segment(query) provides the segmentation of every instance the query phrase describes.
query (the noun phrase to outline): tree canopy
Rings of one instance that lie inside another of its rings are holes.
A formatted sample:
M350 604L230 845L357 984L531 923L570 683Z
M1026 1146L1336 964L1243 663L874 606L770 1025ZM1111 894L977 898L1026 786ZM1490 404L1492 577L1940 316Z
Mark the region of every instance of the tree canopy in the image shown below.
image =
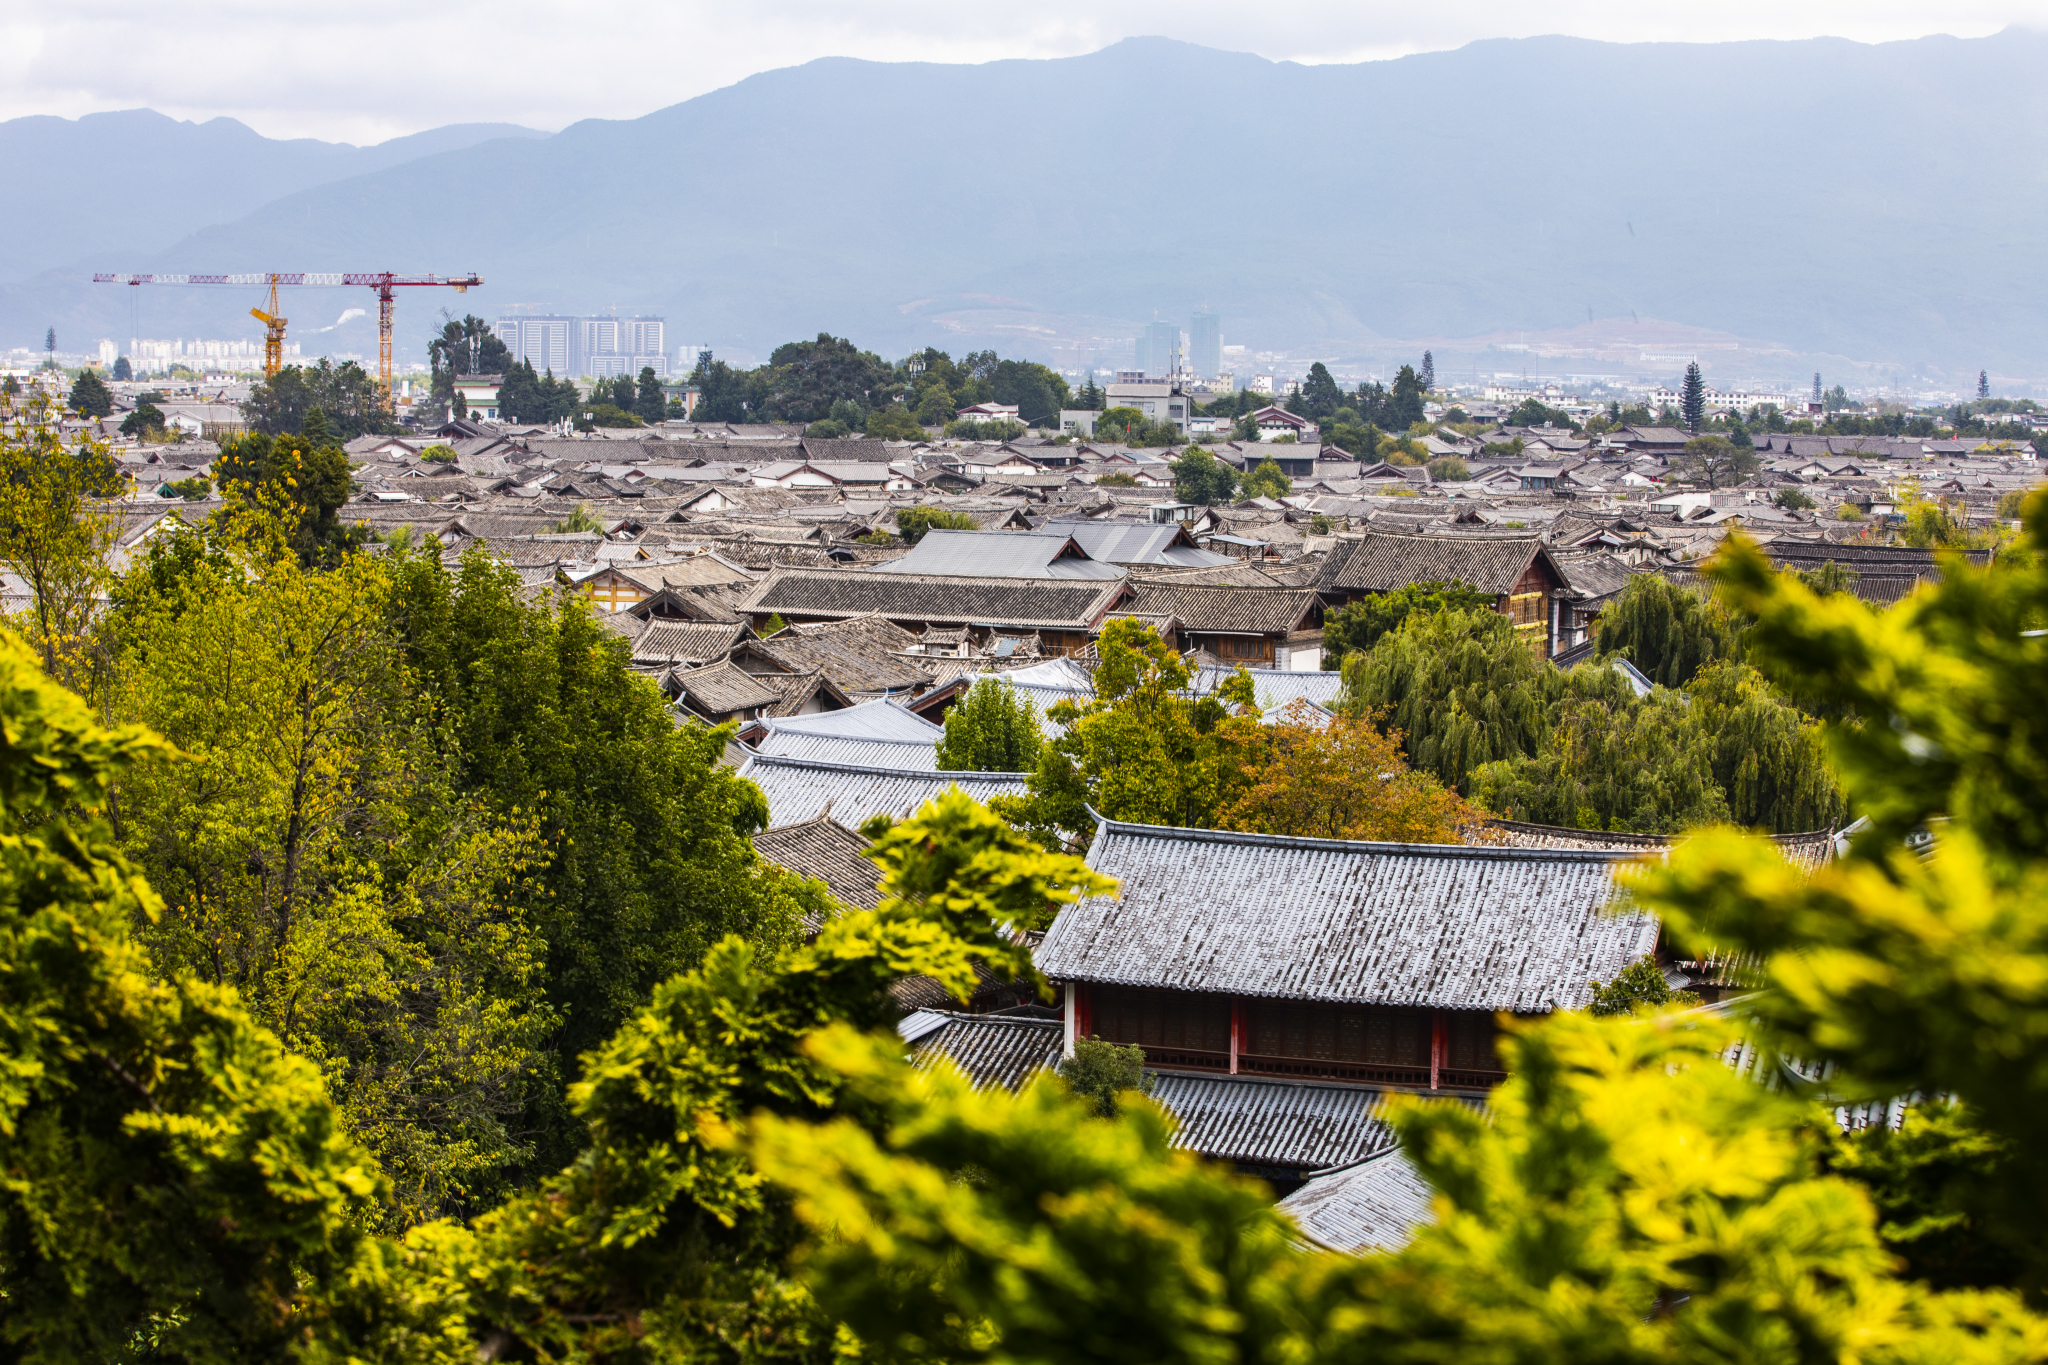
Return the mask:
M1228 501L1238 486L1238 473L1202 447L1191 447L1170 464L1176 496L1180 502L1211 505Z
M944 722L945 734L938 746L938 768L943 771L1031 772L1036 766L1043 738L1034 703L1000 678L984 677L973 684L947 711Z

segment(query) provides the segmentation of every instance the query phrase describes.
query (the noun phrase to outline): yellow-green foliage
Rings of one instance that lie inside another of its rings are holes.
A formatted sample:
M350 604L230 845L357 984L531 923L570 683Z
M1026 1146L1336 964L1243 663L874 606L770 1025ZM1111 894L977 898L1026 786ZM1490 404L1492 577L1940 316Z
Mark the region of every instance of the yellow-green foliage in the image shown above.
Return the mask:
M79 700L45 680L19 639L0 634L0 803L0 1241L0 1336L11 1356L84 1364L121 1358L145 1334L163 1359L280 1360L307 1324L293 1320L304 1280L338 1282L366 1247L358 1230L382 1190L374 1163L340 1134L316 1070L251 1021L233 991L186 978L159 982L129 935L130 921L161 914L161 902L117 851L105 814L109 781L122 766L162 755L164 745L138 728L102 729Z

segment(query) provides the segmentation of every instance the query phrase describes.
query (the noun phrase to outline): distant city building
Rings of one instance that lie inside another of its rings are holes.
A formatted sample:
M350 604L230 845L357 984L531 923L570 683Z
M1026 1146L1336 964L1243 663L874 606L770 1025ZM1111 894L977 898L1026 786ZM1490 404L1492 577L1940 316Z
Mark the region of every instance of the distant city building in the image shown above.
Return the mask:
M558 377L606 377L637 374L646 367L665 377L670 373L663 317L601 317L549 315L502 317L493 326L494 333L505 343L513 361L529 361L537 371L551 372Z
M686 343L676 348L676 374L686 376L694 371L701 357L712 352L711 345L700 343Z
M1176 324L1155 322L1148 325L1137 339L1134 366L1149 378L1165 380L1175 377L1180 371L1183 349L1181 332Z
M1793 412L1793 401L1787 394L1779 393L1740 391L1724 391L1708 388L1705 392L1705 409L1710 412L1736 410L1745 411L1758 406L1775 406L1782 412ZM1646 401L1653 409L1667 404L1674 407L1679 406L1682 396L1678 390L1667 387L1659 387L1649 392Z
M1168 421L1185 434L1191 413L1191 403L1184 393L1181 384L1167 382L1116 382L1105 387L1105 400L1108 408L1126 407L1138 410L1150 421Z
M1190 322L1187 356L1189 369L1198 377L1206 379L1215 378L1223 373L1223 346L1220 315L1204 311L1195 315Z
M164 339L131 338L128 351L132 366L139 372L167 370L173 363L199 369L204 363L253 362L252 366L232 366L236 368L259 367L264 356L262 340ZM286 342L282 354L288 358L300 357L301 347L297 342ZM114 343L103 341L98 345L102 363L111 365L112 361L104 359Z

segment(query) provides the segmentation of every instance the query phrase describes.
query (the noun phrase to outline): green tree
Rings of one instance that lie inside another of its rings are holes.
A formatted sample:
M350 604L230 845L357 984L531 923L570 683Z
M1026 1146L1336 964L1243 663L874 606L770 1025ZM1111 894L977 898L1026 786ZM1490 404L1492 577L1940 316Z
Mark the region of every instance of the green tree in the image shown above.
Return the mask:
M281 1359L304 1340L314 1288L377 1272L376 1250L364 1235L383 1194L374 1168L336 1127L318 1071L250 1020L233 992L188 977L160 981L128 930L161 912L161 901L115 847L109 786L125 766L166 756L164 743L137 728L103 729L82 702L45 679L19 641L0 635L0 698L10 742L0 750L0 974L9 982L0 1012L0 1164L10 1175L0 1190L0 1288L9 1306L0 1327L11 1351L41 1359L83 1362L153 1354L183 1360Z
M1223 812L1253 780L1253 758L1263 746L1250 676L1243 671L1216 693L1198 698L1187 695L1193 678L1186 663L1145 625L1129 617L1109 621L1098 639L1094 696L1086 703L1062 700L1047 715L1061 732L1043 744L1023 798L997 798L996 809L1050 844L1065 840L1083 844L1096 825L1090 809L1112 819L1201 828L1217 828Z
M1434 480L1441 482L1456 482L1468 480L1470 476L1470 471L1466 463L1458 457L1446 456L1430 460L1427 465L1428 470Z
M339 513L354 491L350 463L338 444L319 444L300 436L273 437L255 432L225 441L212 469L223 495L284 528L290 544L303 562L331 561L358 541L357 530L343 525ZM324 416L315 432L324 430Z
M1710 434L1689 439L1681 453L1671 459L1671 471L1683 481L1705 485L1710 489L1735 485L1755 474L1759 464L1754 448L1747 440L1737 445L1723 436Z
M916 419L923 426L943 427L955 419L956 409L952 395L943 382L937 382L924 390L916 408Z
M969 514L948 509L919 505L898 510L893 514L898 533L907 545L916 545L930 529L938 529L972 531L979 527Z
M1716 598L1671 582L1659 573L1634 574L1595 620L1594 636L1600 654L1622 654L1651 682L1674 688L1687 684L1702 668L1714 662L1742 658L1742 627Z
M253 385L249 397L240 407L250 431L272 436L296 435L301 431L308 411L318 406L326 415L333 438L343 443L365 434L386 431L389 427L375 379L353 360L336 367L325 357L316 366L286 366L275 375Z
M61 431L61 414L48 396L33 389L25 404L0 396L0 564L27 585L31 601L9 620L36 651L46 672L88 697L97 697L105 652L94 633L94 623L111 577L108 562L122 529L116 501L130 486L103 442L89 436L70 438Z
M1347 654L1368 649L1414 614L1447 611L1491 611L1494 599L1467 584L1434 580L1409 584L1393 592L1372 595L1325 614L1321 666L1326 670L1337 670Z
M137 926L161 977L232 987L289 1049L318 1065L346 1128L374 1154L395 1187L394 1219L407 1223L496 1203L508 1174L533 1156L516 1132L550 1070L542 1047L556 1021L542 994L542 951L522 884L542 851L530 817L495 819L451 790L450 773L417 718L388 618L390 578L382 561L351 554L330 572L307 571L276 536L271 544L179 547L154 538L151 563L124 585L123 651L112 709L175 743L178 754L140 763L117 784L128 851L166 901L161 915Z
M638 377L636 414L647 424L656 425L665 420L667 412L667 400L661 380L650 365L642 368Z
M125 354L117 357L113 369L112 377L117 382L130 382L134 376L131 362Z
M1596 1016L1631 1015L1645 1009L1654 1010L1673 1004L1688 1008L1700 1003L1696 993L1673 990L1663 972L1652 957L1645 956L1634 961L1608 983L1594 982L1594 996L1589 1012Z
M1043 738L1033 702L999 678L981 678L946 711L944 737L938 745L938 768L943 771L1029 772L1035 768Z
M1237 473L1207 450L1200 447L1192 447L1170 463L1176 496L1181 502L1210 505L1228 501L1239 482Z
M1522 400L1502 421L1503 426L1535 426L1548 425L1571 428L1579 426L1568 414L1559 409L1550 407L1533 396Z
M1579 679L1578 670L1563 674L1538 659L1506 619L1493 611L1448 609L1409 614L1400 626L1380 638L1371 649L1344 656L1342 710L1357 715L1385 713L1385 723L1401 732L1410 763L1469 796L1471 774L1485 763L1536 753L1548 735L1551 711ZM1600 673L1601 686L1621 687L1611 673Z
M1076 1040L1073 1057L1062 1060L1056 1071L1074 1097L1087 1103L1098 1116L1111 1119L1117 1115L1123 1094L1150 1095L1155 1085L1154 1078L1145 1072L1143 1049L1136 1045L1121 1046L1091 1037Z
M120 434L145 440L160 439L166 430L166 420L163 411L150 402L142 401L124 418L119 428Z
M1312 363L1308 376L1303 381L1298 392L1289 399L1288 410L1321 422L1334 414L1344 401L1344 394L1322 361Z
M719 764L729 730L677 726L658 689L631 668L628 646L579 601L529 600L515 571L472 549L451 571L434 552L407 557L398 565L392 611L415 687L434 703L459 791L474 795L502 819L535 819L548 852L531 910L547 949L547 1002L563 1020L549 1040L561 1074L573 1081L580 1056L610 1036L661 980L697 965L712 944L731 934L772 953L792 943L805 913L818 909L792 878L756 858L747 836L767 823L766 803L759 790ZM576 1140L557 1096L528 1119L543 1128L536 1162L548 1170L572 1156Z
M97 420L110 416L112 409L112 394L94 370L86 369L80 373L70 392L68 407L81 416Z
M1095 432L1097 440L1116 441L1123 439L1121 434L1133 430L1142 430L1146 424L1146 418L1140 409L1122 406L1106 408L1097 414L1095 421Z
M1772 498L1772 505L1783 510L1811 510L1818 505L1812 497L1801 490L1789 487L1780 489Z
M1425 419L1425 398L1426 388L1413 366L1404 365L1399 370L1389 392L1384 420L1378 423L1394 432L1404 432ZM1378 420L1381 414L1366 414L1370 420Z
M1698 362L1689 363L1681 384L1679 409L1687 430L1692 436L1697 437L1705 417L1705 388L1703 374Z
M1258 497L1277 499L1288 496L1292 490L1291 480L1271 457L1267 457L1242 477L1241 495L1249 498Z

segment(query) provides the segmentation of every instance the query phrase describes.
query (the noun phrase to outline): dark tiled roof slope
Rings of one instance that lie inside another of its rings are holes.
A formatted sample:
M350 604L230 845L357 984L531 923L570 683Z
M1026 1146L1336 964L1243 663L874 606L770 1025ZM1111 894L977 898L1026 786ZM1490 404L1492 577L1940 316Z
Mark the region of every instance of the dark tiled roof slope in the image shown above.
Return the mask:
M1127 590L1123 580L1093 581L964 577L873 573L856 570L778 569L741 602L740 609L747 613L837 617L876 613L895 621L950 622L1075 629L1093 626Z
M1135 596L1116 613L1144 616L1173 616L1188 630L1287 634L1313 613L1319 602L1317 592L1307 589L1238 587L1152 582L1134 578Z
M1532 559L1545 552L1538 538L1476 535L1412 535L1370 532L1357 539L1341 539L1331 549L1315 586L1323 592L1388 592L1419 582L1439 581L1467 583L1487 594L1508 594Z
M1350 1164L1396 1144L1392 1131L1379 1117L1385 1101L1384 1092L1360 1087L1268 1080L1264 1078L1157 1073L1152 1098L1174 1114L1179 1124L1171 1145L1215 1159L1314 1169Z
M1508 847L1539 849L1613 849L1646 852L1664 849L1683 841L1682 837L1580 829L1498 819L1485 821L1487 827L1500 833ZM1768 836L1788 860L1811 872L1832 859L1835 831L1826 829Z
M702 710L720 715L739 710L769 706L780 699L780 694L763 686L743 671L722 660L701 668L676 671L671 678Z
M1304 1235L1321 1246L1349 1253L1398 1250L1409 1242L1416 1228L1433 1222L1433 1190L1402 1152L1395 1148L1349 1168L1314 1178L1279 1202L1278 1207L1292 1217Z
M1052 978L1200 992L1359 1004L1537 1012L1589 1004L1592 980L1607 980L1655 946L1658 924L1646 911L1605 912L1618 898L1613 869L1634 855L1620 851L1534 850L1316 840L1103 822L1089 851L1088 864L1121 882L1117 896L1090 898L1062 909L1037 953L1037 967Z
M749 646L749 653L758 654L792 673L821 672L846 693L903 691L929 684L930 676L916 664L898 655L917 646L919 637L880 616L865 615L834 622L798 625Z
M880 869L862 854L870 844L863 836L826 815L803 822L773 827L755 834L752 841L761 857L786 869L824 882L838 900L859 909L874 909L881 903L878 888Z
M739 623L679 623L656 619L648 623L635 639L633 657L637 663L682 662L699 662L722 659L736 643L742 628Z
M928 1011L945 1014L947 1023L918 1039L913 1050L913 1065L927 1068L943 1056L959 1067L978 1090L994 1086L1016 1091L1036 1072L1053 1068L1059 1060L1064 1041L1062 1021L1006 1015L972 1015L946 1011Z
M757 783L769 801L771 823L780 824L812 819L829 809L834 818L856 825L879 813L906 820L943 791L957 785L974 799L985 802L994 795L1023 795L1028 774L1012 773L950 772L893 770L762 755L750 759L738 774Z

